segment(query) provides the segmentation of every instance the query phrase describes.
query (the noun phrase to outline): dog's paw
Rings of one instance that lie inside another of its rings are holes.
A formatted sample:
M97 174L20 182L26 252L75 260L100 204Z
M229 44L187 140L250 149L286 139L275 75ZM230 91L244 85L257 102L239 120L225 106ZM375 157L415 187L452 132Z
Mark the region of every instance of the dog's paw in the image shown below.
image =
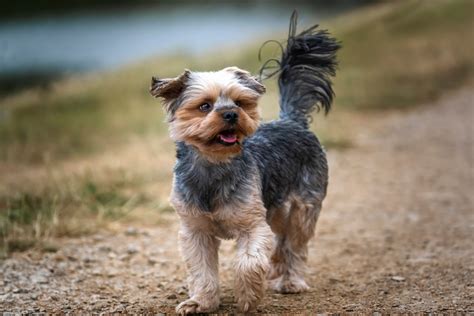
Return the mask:
M255 310L258 302L256 300L250 301L251 300L246 300L238 299L237 302L237 308L240 313L246 313L251 312Z
M192 299L188 299L188 300L181 302L176 308L176 313L180 315L194 314L195 313L202 312L200 304L196 301Z
M282 276L269 282L269 287L273 290L279 293L286 294L294 294L304 292L309 290L309 287L303 279L299 277L294 277Z
M180 303L176 308L176 313L179 315L185 315L198 313L202 313L211 312L218 308L218 302L214 304L204 304L192 298L187 300Z

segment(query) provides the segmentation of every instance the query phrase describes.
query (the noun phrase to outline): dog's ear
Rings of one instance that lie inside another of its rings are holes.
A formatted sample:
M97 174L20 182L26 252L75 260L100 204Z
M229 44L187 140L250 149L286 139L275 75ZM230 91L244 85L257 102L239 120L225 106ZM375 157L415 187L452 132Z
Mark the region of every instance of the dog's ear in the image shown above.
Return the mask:
M176 99L177 99L184 90L191 73L191 71L185 68L185 71L179 76L175 78L160 79L156 77L152 77L151 86L149 90L151 95L157 98L163 98L167 107Z
M253 90L259 94L260 95L265 94L266 90L265 86L255 77L251 75L248 71L246 71L234 66L235 67L228 67L224 69L224 71L228 71L234 73L234 74L238 79L241 84Z

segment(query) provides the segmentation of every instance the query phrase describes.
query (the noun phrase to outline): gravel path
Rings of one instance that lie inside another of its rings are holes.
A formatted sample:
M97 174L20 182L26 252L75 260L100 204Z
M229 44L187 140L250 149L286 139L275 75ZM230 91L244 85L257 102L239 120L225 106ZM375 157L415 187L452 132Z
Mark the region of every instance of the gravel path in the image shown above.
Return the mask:
M417 108L411 112L370 115L355 137L356 143L353 148L329 153L330 173L329 193L318 225L316 238L311 242L308 280L312 290L298 296L268 293L258 312L289 314L324 312L474 312L474 235L474 179L473 170L474 132L474 92L470 89L463 89L440 100L433 105ZM109 232L83 238L59 240L60 248L56 253L41 253L33 250L16 254L0 263L0 311L23 312L109 312L172 313L176 304L186 297L183 268L176 244L177 220L173 214L168 214L161 225L155 228L128 228L113 234ZM222 299L220 312L233 312L231 259L233 254L233 242L224 242L221 253Z

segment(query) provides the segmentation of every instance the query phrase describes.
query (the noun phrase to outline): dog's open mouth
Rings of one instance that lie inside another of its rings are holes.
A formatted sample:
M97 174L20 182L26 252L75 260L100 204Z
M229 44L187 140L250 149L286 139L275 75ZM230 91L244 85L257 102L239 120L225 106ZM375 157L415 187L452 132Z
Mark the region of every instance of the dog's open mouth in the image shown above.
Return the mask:
M227 130L220 132L217 136L217 141L221 144L226 146L230 146L238 143L238 139L237 134L235 131L236 130Z

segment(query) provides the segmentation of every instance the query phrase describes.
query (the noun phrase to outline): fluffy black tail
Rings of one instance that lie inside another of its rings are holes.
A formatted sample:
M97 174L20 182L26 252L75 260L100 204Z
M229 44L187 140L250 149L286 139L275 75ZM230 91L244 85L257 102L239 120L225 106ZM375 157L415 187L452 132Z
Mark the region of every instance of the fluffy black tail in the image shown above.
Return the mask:
M332 87L331 76L335 76L335 72L337 64L336 57L336 52L340 48L340 44L336 39L332 38L326 30L316 30L318 24L296 35L297 17L297 12L293 11L290 22L289 35L286 48L283 52L279 65L279 78L278 80L280 92L280 118L285 119L290 119L300 123L307 128L311 116L311 112L316 109L319 111L322 107L327 115L330 109L334 94Z

